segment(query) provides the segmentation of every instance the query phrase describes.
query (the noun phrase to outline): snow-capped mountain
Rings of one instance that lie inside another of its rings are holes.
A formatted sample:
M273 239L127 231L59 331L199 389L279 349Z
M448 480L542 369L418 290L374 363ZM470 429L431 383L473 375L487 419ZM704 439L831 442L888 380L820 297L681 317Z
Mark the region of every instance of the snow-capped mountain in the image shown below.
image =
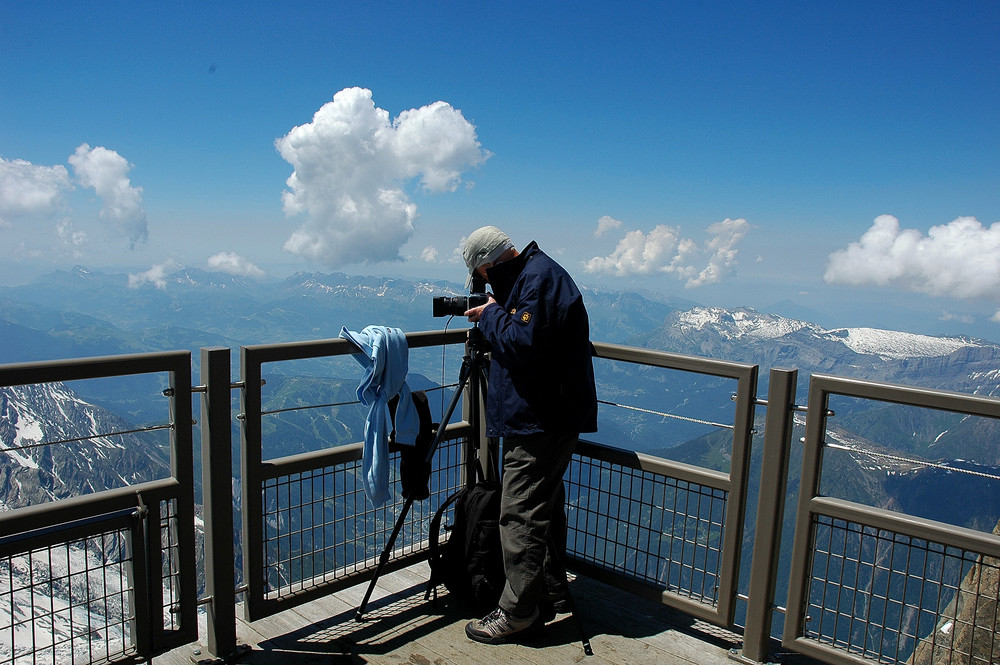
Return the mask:
M164 477L170 473L166 447L137 434L115 434L137 429L124 419L81 398L63 382L0 388L0 511L44 503ZM11 603L0 603L0 626L12 627L0 642L0 661L17 662L37 654L32 631L45 628L52 662L89 662L94 654L110 657L126 652L132 644L128 624L130 613L127 563L127 547L123 537L111 534L76 540L67 545L0 559L0 590L11 599ZM89 595L105 599L98 603L79 603ZM40 623L28 620L31 616L46 617ZM161 430L156 438L165 444L166 436Z
M166 435L110 434L137 429L122 418L83 399L62 382L0 388L0 501L9 508L31 505L164 477L169 473L169 454L165 447Z
M766 371L773 367L798 368L801 379L806 380L811 372L823 372L841 376L1000 396L1000 346L981 340L959 337L940 337L862 327L826 329L808 322L760 312L750 308L727 309L706 307L696 307L688 310L671 312L657 329L633 339L630 343L656 349L759 364L762 370L762 379L766 381Z
M764 314L749 308L727 309L698 307L687 311L676 313L674 325L683 333L711 330L720 337L735 341L740 339L760 342L779 339L799 331L807 331L816 338L842 344L856 354L877 356L886 359L946 356L962 348L977 348L989 345L967 338L932 336L862 327L854 328L839 328L828 330L807 322L770 314Z

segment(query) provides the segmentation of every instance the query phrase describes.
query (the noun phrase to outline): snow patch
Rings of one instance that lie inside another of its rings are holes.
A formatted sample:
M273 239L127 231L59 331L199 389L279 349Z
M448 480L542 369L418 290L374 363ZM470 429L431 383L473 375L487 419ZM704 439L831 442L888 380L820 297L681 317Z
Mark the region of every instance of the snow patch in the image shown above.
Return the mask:
M825 331L821 334L829 339L841 342L856 353L894 359L947 356L964 347L974 347L978 345L967 339L951 337L935 337L918 334L869 328L843 328Z
M884 359L897 359L947 356L963 348L974 348L983 346L973 340L957 337L937 337L926 335L862 327L825 330L815 325L802 321L769 314L763 314L750 308L727 309L715 307L699 307L678 314L677 327L700 330L711 328L722 337L731 340L763 341L777 339L799 331L805 331L817 338L842 344L857 354L878 356Z
M131 650L130 618L134 612L130 605L125 563L108 563L108 555L114 556L115 545L103 553L85 547L79 544L52 547L0 559L0 626L6 627L4 639L0 639L0 662L89 662L121 656ZM91 602L80 602L90 597Z
M714 307L702 308L698 307L680 314L678 320L678 326L699 329L715 326L721 336L730 339L737 339L745 337L759 340L776 339L811 325L801 321L773 315L765 315L748 308L730 310Z

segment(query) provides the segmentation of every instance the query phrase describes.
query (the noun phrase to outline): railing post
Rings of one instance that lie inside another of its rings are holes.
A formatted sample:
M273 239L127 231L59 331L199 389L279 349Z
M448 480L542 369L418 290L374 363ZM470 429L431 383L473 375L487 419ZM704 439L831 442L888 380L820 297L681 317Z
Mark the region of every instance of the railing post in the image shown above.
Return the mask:
M234 529L232 485L232 461L230 349L225 347L201 348L201 380L206 389L201 400L204 521L205 527L205 552L206 592L210 599L207 615L207 649L212 655L224 658L236 652L236 628L234 550L233 537Z
M770 373L756 527L749 584L746 623L741 657L735 659L747 662L765 662L769 654L778 563L781 548L782 526L792 433L797 370L772 369Z

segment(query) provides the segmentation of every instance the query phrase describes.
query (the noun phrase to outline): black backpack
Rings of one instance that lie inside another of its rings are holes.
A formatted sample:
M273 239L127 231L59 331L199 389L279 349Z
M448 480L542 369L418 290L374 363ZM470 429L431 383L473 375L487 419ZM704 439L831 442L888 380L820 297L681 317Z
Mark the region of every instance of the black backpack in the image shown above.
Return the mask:
M425 599L434 591L436 601L436 586L442 584L465 605L479 613L495 609L506 581L499 535L500 489L495 483L481 481L471 486L463 488L453 494L439 507L430 524L430 579ZM447 541L441 546L439 538L443 516L450 505L454 505L454 523L443 528L451 533Z

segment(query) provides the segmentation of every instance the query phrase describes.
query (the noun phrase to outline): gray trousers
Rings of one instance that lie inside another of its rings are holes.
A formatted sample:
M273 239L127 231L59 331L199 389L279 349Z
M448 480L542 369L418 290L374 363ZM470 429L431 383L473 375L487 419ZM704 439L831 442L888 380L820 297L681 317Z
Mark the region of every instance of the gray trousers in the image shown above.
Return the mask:
M524 617L531 615L540 601L554 600L565 596L565 570L561 563L564 559L566 536L565 491L562 479L571 458L579 434L540 434L505 437L503 441L502 490L499 527L507 582L499 602L500 607L515 616ZM551 543L560 549L557 557L552 556Z

